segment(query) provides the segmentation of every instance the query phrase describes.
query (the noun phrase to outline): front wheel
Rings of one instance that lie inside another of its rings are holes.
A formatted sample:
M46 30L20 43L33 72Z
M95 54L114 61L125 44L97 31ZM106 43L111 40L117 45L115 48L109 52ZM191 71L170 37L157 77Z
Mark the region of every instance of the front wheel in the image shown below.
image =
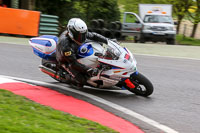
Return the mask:
M145 76L140 73L136 74L138 75L133 75L130 77L130 81L135 85L135 88L133 89L127 89L130 91L136 94L137 95L143 96L146 97L152 94L154 89L152 84Z

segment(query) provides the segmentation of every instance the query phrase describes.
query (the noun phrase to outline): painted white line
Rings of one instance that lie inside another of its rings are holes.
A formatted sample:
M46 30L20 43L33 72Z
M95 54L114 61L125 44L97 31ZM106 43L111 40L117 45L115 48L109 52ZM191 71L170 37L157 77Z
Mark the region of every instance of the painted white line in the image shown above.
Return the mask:
M176 131L173 129L169 127L159 123L151 119L144 116L133 111L121 106L106 100L88 93L82 92L78 90L67 88L63 86L59 85L57 85L49 83L38 81L26 79L13 77L0 75L0 77L7 78L16 80L20 80L25 82L29 82L39 84L50 86L53 86L61 88L61 89L69 91L92 99L100 103L108 106L126 114L138 119L139 120L144 122L165 132L168 133L178 133L178 131ZM12 81L14 80L10 80Z
M12 82L20 82L18 81L6 78L4 78L0 77L0 84Z
M198 60L199 62L200 59L196 58L180 57L170 56L157 55L153 54L144 54L136 53L132 53L135 55L147 56L158 57L170 58L179 59L183 59L194 60Z

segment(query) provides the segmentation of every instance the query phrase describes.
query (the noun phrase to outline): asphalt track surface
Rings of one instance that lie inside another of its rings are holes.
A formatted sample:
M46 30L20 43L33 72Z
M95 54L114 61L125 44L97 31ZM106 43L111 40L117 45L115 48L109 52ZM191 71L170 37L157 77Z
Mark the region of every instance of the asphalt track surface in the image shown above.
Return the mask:
M179 132L184 133L199 133L200 113L200 89L200 60L196 60L164 57L155 56L135 55L138 63L138 70L145 75L151 80L154 85L155 90L153 94L148 98L144 98L133 94L127 91L119 91L97 90L87 88L82 91L95 95L136 112L171 128ZM7 44L0 43L0 75L5 75L42 81L46 82L55 83L55 81L39 71L38 66L40 63L40 58L34 55L30 46L21 45ZM137 125L141 125L145 132L155 132L155 130L135 120L130 120L128 116L119 113L118 115L124 117Z

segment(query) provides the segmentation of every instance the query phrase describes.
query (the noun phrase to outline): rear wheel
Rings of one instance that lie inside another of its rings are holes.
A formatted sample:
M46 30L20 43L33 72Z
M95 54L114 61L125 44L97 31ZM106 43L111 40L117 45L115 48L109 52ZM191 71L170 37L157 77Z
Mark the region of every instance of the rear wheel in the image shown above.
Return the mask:
M42 58L41 63L42 65L51 69L55 71L57 70L57 66L56 68L57 63L55 61L51 61L43 59Z
M134 75L130 77L130 81L136 86L134 89L130 89L130 87L128 90L136 94L137 95L143 96L146 97L152 94L154 89L152 84L145 76L140 73L136 74L138 75Z

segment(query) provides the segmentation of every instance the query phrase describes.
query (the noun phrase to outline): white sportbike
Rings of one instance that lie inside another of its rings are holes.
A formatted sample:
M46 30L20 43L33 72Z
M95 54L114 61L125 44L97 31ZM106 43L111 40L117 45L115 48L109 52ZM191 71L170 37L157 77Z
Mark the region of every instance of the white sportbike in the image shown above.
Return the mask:
M78 62L90 67L97 68L100 70L97 76L90 77L87 81L86 85L98 88L102 88L111 89L115 88L119 89L128 90L137 95L144 96L146 97L152 94L154 89L152 83L142 74L137 71L136 63L137 63L132 53L126 48L121 46L117 43L110 40L108 40L108 44L102 44L95 42L87 42L80 46L77 53L78 55ZM30 43L33 49L34 53L42 58L42 65L39 66L41 71L49 75L53 78L61 82L70 83L64 78L69 74L65 69L61 72L56 69L57 64L55 56L55 50L58 38L54 36L46 36L48 35L30 39Z

